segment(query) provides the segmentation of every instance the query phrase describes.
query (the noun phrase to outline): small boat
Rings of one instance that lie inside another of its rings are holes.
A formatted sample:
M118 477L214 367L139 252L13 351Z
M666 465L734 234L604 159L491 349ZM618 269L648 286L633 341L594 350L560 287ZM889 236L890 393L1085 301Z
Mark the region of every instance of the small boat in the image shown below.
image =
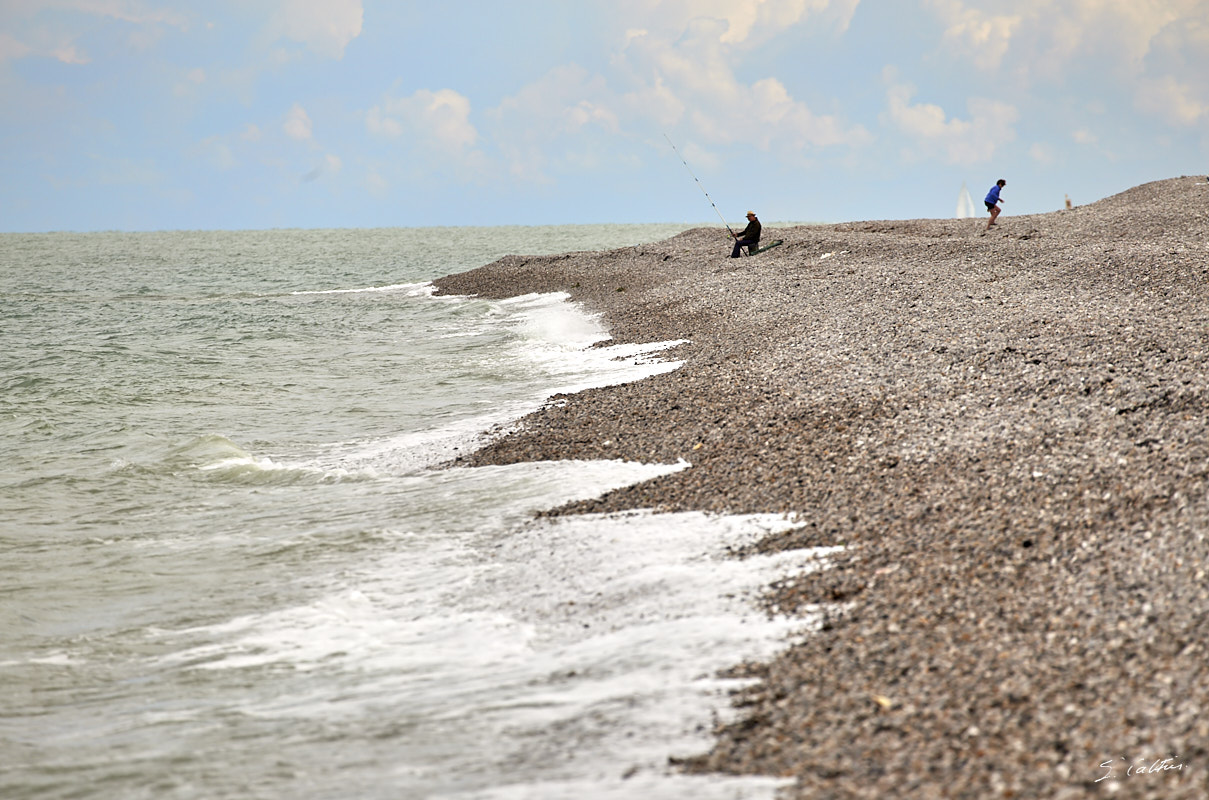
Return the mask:
M956 214L956 218L971 218L976 216L976 212L974 204L965 182L963 181L957 202Z

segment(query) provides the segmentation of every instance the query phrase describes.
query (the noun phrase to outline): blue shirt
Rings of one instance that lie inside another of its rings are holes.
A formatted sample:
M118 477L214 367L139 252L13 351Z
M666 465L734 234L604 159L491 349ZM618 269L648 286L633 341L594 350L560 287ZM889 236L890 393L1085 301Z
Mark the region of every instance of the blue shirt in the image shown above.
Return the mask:
M998 203L1001 187L996 183L990 190L986 196L984 202L993 205Z

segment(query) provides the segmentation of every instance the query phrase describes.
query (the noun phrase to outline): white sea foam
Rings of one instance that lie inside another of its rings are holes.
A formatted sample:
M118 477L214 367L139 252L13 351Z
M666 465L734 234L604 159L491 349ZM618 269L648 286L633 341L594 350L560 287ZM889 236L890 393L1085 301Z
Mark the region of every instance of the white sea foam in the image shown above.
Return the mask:
M164 660L198 669L241 670L289 665L294 675L327 674L323 681L282 678L279 692L244 706L243 712L266 718L356 718L397 698L394 713L417 729L402 746L397 788L436 798L562 797L572 787L591 797L639 790L642 797L674 797L691 785L727 798L769 796L776 782L695 781L669 773L666 759L705 750L712 716L728 716L726 693L741 682L716 678L717 671L745 658L765 658L814 625L811 619L770 617L754 606L755 593L772 579L821 566L826 551L799 551L735 560L726 550L793 524L775 515L726 516L637 512L552 519L524 524L506 534L469 531L424 550L419 564L414 552L398 553L345 576L342 587L308 605L173 634L188 640L209 639ZM575 481L583 489L585 474L600 465L552 464L492 468L491 482L527 483L542 469L551 488ZM424 739L454 730L458 739L440 743L451 760L458 751L475 753L474 773L447 780L448 759L433 767L404 757L410 752L428 752ZM649 473L649 467L614 465L614 475ZM327 687L333 685L345 686L336 698ZM474 483L473 469L461 476Z
M267 484L286 485L297 483L307 484L377 479L381 474L371 463L352 469L337 465L325 465L315 460L301 461L280 460L273 457L253 454L224 436L211 434L196 438L173 450L162 462L164 467L170 470L193 470L210 481L238 484L263 485ZM124 461L112 466L119 469L126 465Z
M329 455L319 459L320 468L348 470L357 475L369 469L378 473L407 474L457 456L485 443L485 435L539 408L552 394L569 394L589 389L627 383L678 369L684 361L664 359L662 353L687 341L681 340L593 347L610 339L598 316L569 301L565 293L527 294L500 302L499 306L507 311L506 320L496 320L495 325L510 324L519 336L512 346L498 353L500 372L530 376L532 389L525 390L523 383L510 397L498 398L489 412L471 417L465 417L426 429L411 430L367 441L345 442L333 446ZM463 329L462 336L479 335L489 327L485 326L473 335Z
M602 347L593 347L611 338L598 315L587 312L579 305L567 302L569 296L563 293L520 295L502 304L521 319L519 328L528 346L520 349L520 356L548 374L557 386L550 393L572 393L590 388L617 385L676 370L683 361L669 361L658 358L659 354L687 340L680 340L635 344L631 343Z
M349 294L372 293L402 292L412 296L430 296L434 288L430 281L421 283L407 283L355 288L320 290L303 290L291 292L291 296L316 295Z

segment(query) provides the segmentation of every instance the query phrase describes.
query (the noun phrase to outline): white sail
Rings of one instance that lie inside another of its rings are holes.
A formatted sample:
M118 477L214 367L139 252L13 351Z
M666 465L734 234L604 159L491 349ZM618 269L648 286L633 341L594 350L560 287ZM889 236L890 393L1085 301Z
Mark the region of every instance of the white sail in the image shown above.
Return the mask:
M976 213L974 204L965 182L963 181L957 202L956 213L956 218L970 218L974 217Z

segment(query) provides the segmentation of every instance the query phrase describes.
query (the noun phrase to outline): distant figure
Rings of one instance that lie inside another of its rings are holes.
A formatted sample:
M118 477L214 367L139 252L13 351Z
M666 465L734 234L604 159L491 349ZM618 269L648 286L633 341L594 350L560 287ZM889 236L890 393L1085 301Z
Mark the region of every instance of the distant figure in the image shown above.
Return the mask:
M762 226L754 212L748 211L746 215L748 223L745 229L740 234L733 234L736 239L732 252L731 258L739 258L741 248L745 246L749 247L749 253L752 248L757 248L760 238Z
M1073 206L1072 202L1068 194L1065 197L1065 208L1068 210L1072 210Z
M987 231L992 225L996 224L996 220L1001 211L997 204L1002 201L1000 195L1001 189L1007 185L1005 179L999 179L996 183L989 191L984 200L987 209L990 213L990 218L987 225Z

